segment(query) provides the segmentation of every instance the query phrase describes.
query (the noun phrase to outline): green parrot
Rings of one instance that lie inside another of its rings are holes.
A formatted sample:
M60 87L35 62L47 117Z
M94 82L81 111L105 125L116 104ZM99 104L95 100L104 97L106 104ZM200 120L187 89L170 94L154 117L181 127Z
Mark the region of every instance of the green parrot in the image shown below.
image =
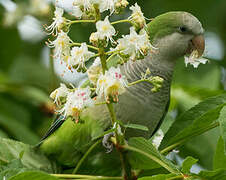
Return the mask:
M127 88L125 92L119 97L119 102L114 104L116 112L117 119L122 121L125 124L129 123L138 124L148 127L149 131L145 131L126 128L126 138L137 136L142 136L148 138L152 136L159 127L165 116L169 107L170 91L171 82L177 58L183 57L185 54L189 54L196 49L200 57L203 54L205 45L203 36L204 30L199 20L188 12L169 12L156 17L147 25L146 30L150 38L152 45L157 48L157 50L144 59L133 62L129 61L121 66L121 72L127 79L129 83L141 79L141 74L146 72L147 68L149 68L152 75L163 77L164 81L162 87L158 92L154 93L149 90L153 87L150 83L143 82ZM60 163L67 166L74 165L80 159L82 155L93 142L94 138L100 135L111 126L111 119L106 104L85 109L81 114L80 119L85 123L75 123L71 118L65 119L61 116L55 121L48 132L43 138L39 146L42 152L58 161Z

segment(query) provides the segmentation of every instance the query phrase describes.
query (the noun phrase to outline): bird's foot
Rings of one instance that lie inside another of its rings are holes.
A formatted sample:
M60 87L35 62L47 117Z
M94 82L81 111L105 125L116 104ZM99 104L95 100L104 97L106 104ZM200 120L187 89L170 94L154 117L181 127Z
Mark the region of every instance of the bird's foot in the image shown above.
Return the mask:
M113 143L110 141L109 140L113 135L114 137L114 133L113 132L105 135L104 136L102 142L103 146L107 149L106 153L108 153L112 152L113 148Z

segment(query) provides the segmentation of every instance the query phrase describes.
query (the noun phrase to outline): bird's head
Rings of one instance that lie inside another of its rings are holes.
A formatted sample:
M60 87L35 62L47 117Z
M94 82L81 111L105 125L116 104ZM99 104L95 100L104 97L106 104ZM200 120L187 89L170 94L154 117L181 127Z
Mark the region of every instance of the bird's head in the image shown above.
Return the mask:
M205 43L203 35L204 31L201 24L199 20L191 14L186 12L169 12L158 16L155 18L148 24L147 29L150 39L151 43L156 47L157 47L159 52L163 55L167 57L172 57L169 59L176 59L190 53L194 50L198 51L199 56L202 56L205 47Z

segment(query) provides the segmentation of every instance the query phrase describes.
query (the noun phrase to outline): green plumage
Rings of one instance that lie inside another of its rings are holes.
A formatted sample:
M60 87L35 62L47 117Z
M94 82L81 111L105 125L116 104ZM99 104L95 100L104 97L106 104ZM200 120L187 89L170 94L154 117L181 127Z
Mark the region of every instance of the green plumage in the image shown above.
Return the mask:
M82 155L92 143L92 139L103 133L103 128L97 123L99 122L94 120L87 116L86 117L82 117L81 121L84 121L84 123L76 123L70 118L60 121L64 121L62 125L56 131L51 134L51 136L47 137L40 146L41 151L42 151L51 158L51 157L55 158L57 157L58 162L68 166L74 165L81 157Z

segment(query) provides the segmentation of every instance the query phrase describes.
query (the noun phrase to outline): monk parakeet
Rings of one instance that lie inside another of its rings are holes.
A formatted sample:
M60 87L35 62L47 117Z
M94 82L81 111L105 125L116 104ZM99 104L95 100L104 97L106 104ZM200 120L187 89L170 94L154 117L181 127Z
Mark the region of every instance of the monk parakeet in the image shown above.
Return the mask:
M119 102L114 104L117 115L117 119L122 121L124 124L128 123L139 124L148 127L149 131L145 131L133 129L126 129L126 138L136 136L151 137L158 128L165 116L169 106L170 92L170 87L174 69L177 59L196 50L200 57L204 51L204 40L203 35L204 31L201 24L198 19L189 13L185 12L169 12L156 17L147 25L146 30L150 38L152 45L158 49L156 51L143 59L135 62L129 61L121 66L121 71L130 83L131 82L141 79L141 74L144 73L149 68L152 75L158 76L164 79L162 87L158 92L154 93L149 90L153 87L150 83L143 82L127 88L125 92L119 97ZM86 150L86 145L92 143L92 139L103 133L107 129L111 126L111 122L109 112L105 105L104 105L87 108L81 114L79 118L85 122L77 124L69 118L66 120L60 117L52 126L40 145L40 149L47 155L52 157L62 164L67 165L74 164Z

